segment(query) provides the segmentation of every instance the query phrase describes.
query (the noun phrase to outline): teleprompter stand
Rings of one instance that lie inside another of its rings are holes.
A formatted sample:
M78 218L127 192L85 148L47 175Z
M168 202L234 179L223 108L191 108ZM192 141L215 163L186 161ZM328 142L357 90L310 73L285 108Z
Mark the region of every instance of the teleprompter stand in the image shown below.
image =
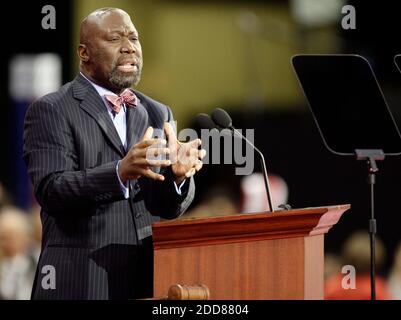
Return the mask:
M375 271L376 243L375 238L377 231L377 223L375 218L374 201L374 188L376 176L375 176L378 171L376 161L384 160L385 156L383 150L366 150L356 149L355 151L357 160L367 161L368 169L368 183L370 187L370 204L371 214L369 222L370 246L371 259L370 268L371 292L371 300L376 300Z
M376 300L375 275L375 239L377 231L377 222L375 217L374 198L374 189L376 176L378 169L376 161L382 161L387 156L401 155L401 136L386 102L369 62L360 55L334 54L332 55L297 55L292 58L293 67L306 97L323 141L327 149L334 154L344 156L356 156L356 160L366 161L368 166L368 183L370 187L370 214L369 225L371 264L370 268L371 284L371 299Z

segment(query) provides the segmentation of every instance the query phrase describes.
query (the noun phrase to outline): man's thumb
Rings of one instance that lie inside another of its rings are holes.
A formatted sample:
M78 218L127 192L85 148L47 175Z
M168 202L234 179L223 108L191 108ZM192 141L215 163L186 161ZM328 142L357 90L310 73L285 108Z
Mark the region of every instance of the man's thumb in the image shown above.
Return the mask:
M148 140L152 138L153 132L154 131L153 127L150 126L150 128L149 126L145 132L144 136L143 136L142 140Z

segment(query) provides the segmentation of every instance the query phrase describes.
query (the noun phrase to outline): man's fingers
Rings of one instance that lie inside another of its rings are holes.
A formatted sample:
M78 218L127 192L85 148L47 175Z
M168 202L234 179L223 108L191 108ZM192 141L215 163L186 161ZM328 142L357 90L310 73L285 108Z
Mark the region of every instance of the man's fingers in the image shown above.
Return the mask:
M141 158L135 163L140 166L145 166L150 167L148 166L159 167L166 167L171 165L171 161L169 160L155 160L143 158Z
M143 136L142 140L148 140L152 138L153 132L153 130L154 132L153 127L150 126L150 128L149 126L145 132L144 136Z
M154 180L164 181L165 179L163 175L154 172L150 169L144 169L142 175L143 176L150 178Z
M168 148L163 148L153 147L151 146L146 148L140 149L140 151L138 153L139 156L144 157L147 159L154 160L158 157L161 156L165 156L170 154L170 149Z
M166 136L170 143L170 139L176 140L176 136L174 130L172 126L169 122L165 122L164 125L164 129Z
M171 161L169 160L146 160L148 165L154 167L167 167L171 165Z
M155 138L151 139L143 140L138 143L133 147L136 148L146 148L150 146L152 146L156 144L160 144L160 146L165 146L167 143L168 142L164 139L160 139Z
M164 129L165 133L168 143L168 145L171 151L171 159L174 163L176 160L176 152L179 148L179 147L175 132L171 124L167 122L165 122L164 125Z
M192 176L198 171L202 168L203 164L203 162L199 160L195 166L196 167L191 168L185 175L186 178L188 178Z
M198 171L202 168L203 164L203 162L199 160L197 164L195 166L195 170Z
M197 147L201 146L202 142L201 139L196 139L194 140L193 140L187 143L190 148L199 148Z
M198 149L199 147L200 145L201 147L202 142L200 139L196 139L186 143L182 143L178 142L180 145L180 150L185 150L186 154L189 155L194 151L192 150L202 151ZM206 150L202 149L205 153L206 155ZM200 154L199 155L200 157Z
M185 175L186 178L188 178L192 176L196 173L196 169L194 168L192 168L192 169L188 171Z
M198 155L199 159L203 159L206 155L206 151L205 149L201 149L200 151L199 149Z

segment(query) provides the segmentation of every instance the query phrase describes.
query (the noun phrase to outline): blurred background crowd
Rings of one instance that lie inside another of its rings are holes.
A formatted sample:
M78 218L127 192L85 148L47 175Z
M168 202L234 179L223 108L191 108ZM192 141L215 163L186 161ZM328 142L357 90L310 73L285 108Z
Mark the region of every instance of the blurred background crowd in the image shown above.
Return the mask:
M130 14L139 33L144 55L144 68L138 89L172 107L179 130L194 126L193 117L200 112L208 112L219 106L229 111L237 128L251 128L255 130L255 143L266 155L275 205L287 203L296 208L342 204L351 204L351 208L325 237L326 299L369 299L369 192L364 164L353 159L335 156L325 149L291 65L291 56L301 53L353 53L365 56L372 66L397 124L401 126L401 76L394 63L394 55L401 53L401 42L396 38L401 26L395 4L380 4L359 0L235 0L200 1L160 0L147 1L131 0L94 0L42 1L25 2L23 11L18 3L10 3L8 19L0 21L1 26L6 35L0 63L0 97L2 102L0 126L0 299L28 299L40 249L40 209L36 203L22 158L22 136L24 115L31 101L74 79L78 69L78 60L75 52L80 21L94 9L107 6L122 8ZM377 266L377 296L383 299L401 299L401 157L390 157L379 164L376 188L376 216L378 221ZM197 193L186 217L209 216L247 212L260 212L268 208L260 168L255 160L255 175L235 176L235 165L206 165L196 177ZM340 289L343 265L354 265L357 275L357 290ZM341 26L341 8L348 3L356 8L356 30L344 30ZM56 10L56 29L42 29L42 7L52 5Z

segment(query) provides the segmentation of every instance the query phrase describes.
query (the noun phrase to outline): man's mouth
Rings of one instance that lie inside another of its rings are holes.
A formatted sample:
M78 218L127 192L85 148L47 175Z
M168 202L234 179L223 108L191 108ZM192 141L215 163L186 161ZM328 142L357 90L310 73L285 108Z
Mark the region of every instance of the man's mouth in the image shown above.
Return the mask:
M139 70L137 64L134 62L125 62L117 65L117 69L120 71L129 73L132 72L137 72Z

